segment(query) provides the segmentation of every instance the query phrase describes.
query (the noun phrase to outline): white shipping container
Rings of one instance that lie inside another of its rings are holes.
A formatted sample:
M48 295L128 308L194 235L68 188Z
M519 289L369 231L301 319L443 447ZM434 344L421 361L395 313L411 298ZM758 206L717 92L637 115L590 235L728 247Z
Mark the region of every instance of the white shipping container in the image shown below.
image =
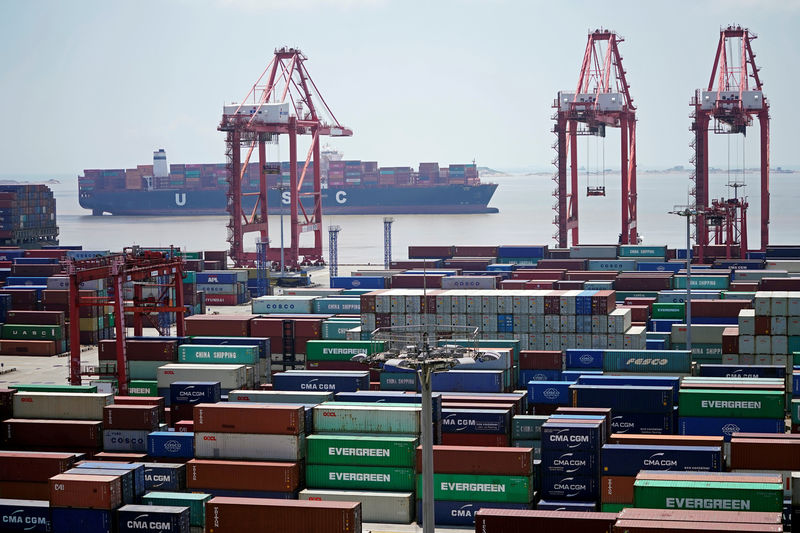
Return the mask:
M529 328L529 332L534 333L544 333L545 327L545 315L528 315Z
M245 104L247 103L226 105L223 106L223 114L232 116L245 117L255 122L287 124L289 119L290 109L290 102L277 102L275 103Z
M295 287L275 287L276 293L280 295L289 296L305 296L324 297L341 294L345 289L331 288L323 288L321 287L317 288Z
M739 351L740 355L744 354L751 355L755 353L755 335L739 335Z
M560 339L560 349L563 350L570 349L574 349L577 347L576 344L575 334L571 333L567 334L563 333L559 335Z
M449 290L447 289L488 290L494 290L496 287L496 278L492 276L447 276L442 279L442 289Z
M481 298L482 314L497 314L497 303L498 299L496 295L482 295Z
M513 296L506 294L511 291L503 291L502 295L498 296L497 301L497 314L512 314L514 310L514 300Z
M391 313L391 295L384 293L375 296L375 307L376 313Z
M560 315L544 315L544 329L545 333L556 333L560 332Z
M608 315L592 315L591 320L591 332L594 334L606 334L608 331Z
M759 281L765 277L788 277L788 272L785 270L734 270L734 280L739 281Z
M390 312L393 313L400 313L398 314L406 313L406 299L404 295L390 294L389 296L390 302Z
M788 273L800 273L800 261L794 260L774 260L770 261L765 261L765 269L770 271L781 270L785 271Z
M787 316L788 312L788 291L773 291L771 301L771 316Z
M740 335L755 335L755 309L743 309L739 311L738 319L739 331Z
M512 296L512 306L514 315L528 315L530 311L530 298L526 295L520 294Z
M787 317L787 334L790 336L800 336L800 317Z
M533 292L529 297L529 314L544 315L544 307L545 295L551 291L544 290L538 290Z
M607 332L611 334L622 334L628 330L631 326L632 318L632 314L630 309L627 308L623 309L614 309L608 316L608 328Z
M771 355L767 354L756 354L755 357L755 364L758 365L771 365L772 357Z
M415 514L415 502L414 493L406 492L399 492L377 491L373 492L312 489L304 489L299 494L299 500L336 501L361 502L362 521L370 522L408 524L414 520Z
M620 334L608 334L608 343L607 347L611 350L619 350L624 349L624 335Z
M515 314L513 317L513 329L515 333L527 333L531 330L529 328L530 326L529 315L519 315Z
M366 331L371 332L376 329L376 317L374 313L361 313L361 319L362 329Z
M219 381L221 389L225 390L242 389L246 384L246 372L245 365L219 364L167 364L158 368L157 373L158 388L169 388L171 383L179 381Z
M466 297L466 313L474 315L482 315L482 297L474 295L470 295Z
M646 349L646 328L643 326L633 326L623 335L623 341L624 349L639 350Z
M111 430L105 429L103 432L103 447L104 451L126 452L147 452L147 437L150 432L149 430Z
M70 286L70 278L66 276L52 276L47 278L46 286L48 290L69 290ZM81 282L79 288L82 290L106 290L106 280L102 279L100 280L92 280Z
M751 365L755 364L755 356L752 354L740 354L739 359L739 364L742 365Z
M313 314L313 301L318 297L314 296L280 296L268 295L254 298L251 303L253 314L268 314L272 313L283 314Z
M390 323L391 327L395 327L404 326L406 325L405 316L406 315L393 314L390 318Z
M575 347L578 349L591 349L592 347L591 338L591 334L582 333L584 334L579 334L575 335Z
M578 295L583 291L580 290L570 290L562 294L559 301L560 305L560 315L576 315L576 299Z
M787 319L785 316L777 316L773 315L770 319L770 333L773 335L786 335L788 330Z
M467 327L481 327L482 323L482 315L478 314L467 314L466 317Z
M769 291L758 291L755 296L754 301L755 316L770 316L772 311L771 306L771 297L772 293Z
M787 298L787 310L788 316L796 317L800 317L800 292L796 291L789 291Z
M725 365L735 365L739 364L739 355L737 354L723 354L722 357L722 364Z
M772 355L772 360L771 364L786 367L789 357L788 355L779 354L776 354Z
M759 335L755 337L755 354L772 354L771 337L767 335Z
M437 314L452 314L452 307L451 296L448 294L440 294L436 296L436 308Z
M546 333L544 336L544 350L553 350L557 351L562 349L561 344L561 339L559 334Z
M205 459L257 460L264 461L289 461L293 462L303 458L305 449L305 435L281 435L263 434L221 433L217 432L211 433L195 432L195 457Z
M45 392L28 392L20 391L13 395L13 418L48 419L86 420L103 420L103 408L113 403L113 395L96 393L67 393Z
M576 315L560 315L559 326L559 331L562 333L573 333L577 331L577 326Z
M785 335L775 335L771 337L771 354L776 355L784 355L788 354L788 337Z

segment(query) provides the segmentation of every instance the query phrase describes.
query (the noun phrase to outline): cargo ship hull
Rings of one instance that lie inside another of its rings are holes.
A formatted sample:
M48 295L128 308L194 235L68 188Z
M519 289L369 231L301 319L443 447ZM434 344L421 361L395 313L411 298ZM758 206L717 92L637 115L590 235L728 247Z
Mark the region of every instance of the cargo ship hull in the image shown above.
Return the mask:
M469 214L498 212L497 208L487 207L497 187L497 184L486 183L477 185L438 185L410 187L387 186L355 187L338 186L322 190L323 213L334 215L382 214ZM220 189L195 189L176 188L152 190L112 190L82 191L79 197L80 206L91 211L95 215L108 214L126 216L181 216L226 215L226 192ZM278 214L282 205L288 215L289 193L284 191L282 204L276 191L268 191L268 203L271 214ZM243 207L252 209L255 202L255 196L244 196ZM314 208L311 198L304 198L303 204L307 210Z

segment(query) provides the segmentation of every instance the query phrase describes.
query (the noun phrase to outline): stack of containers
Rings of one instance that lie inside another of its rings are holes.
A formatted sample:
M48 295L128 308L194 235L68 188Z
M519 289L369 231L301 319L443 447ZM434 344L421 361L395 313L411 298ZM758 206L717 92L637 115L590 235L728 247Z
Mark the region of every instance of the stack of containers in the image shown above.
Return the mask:
M246 387L252 389L260 385L261 379L260 350L258 346L235 345L231 344L223 345L184 344L178 347L178 359L179 363L198 364L224 364L245 365L246 377Z
M220 382L221 393L224 397L229 391L247 388L247 370L246 365L228 364L199 364L177 363L160 366L157 371L158 396L168 397L170 385L175 382L191 381Z
M779 476L782 481L783 493L784 498L792 498L792 493L795 488L793 484L793 471L800 470L800 440L792 435L782 434L740 433L732 436L730 443L730 468L732 472L741 473L771 473Z
M270 346L275 361L280 361L284 351L284 340L293 342L295 355L306 354L307 350L307 343L312 340L320 340L322 333L322 322L326 319L331 318L331 315L324 315L302 314L295 310L277 310L267 316L255 317L250 321L250 333L251 337L269 338Z
M0 218L2 222L0 229L0 243L5 246L18 246L24 244L30 244L57 243L57 238L59 231L56 222L56 201L50 188L41 184L33 185L0 185Z
M709 531L772 532L779 533L785 530L782 525L782 518L780 513L723 511L671 510L628 508L619 513L618 519L614 525L614 531L625 531L631 533L642 533L651 531L655 529L660 530L668 529L676 532L704 530Z
M179 341L175 339L165 338L160 339L156 338L125 339L126 356L128 363L128 370L127 374L130 380L139 381L156 381L158 366L177 361L177 348ZM107 340L101 340L98 344L98 355L101 373L112 374L116 372L117 358L116 350L117 342L114 338Z
M475 522L475 514L482 508L518 509L530 509L535 498L534 463L531 448L451 446L433 446L434 484L434 520L436 526L472 526ZM422 505L422 450L419 446L416 455L417 483L417 522L422 524L424 519Z
M560 406L568 406L572 405L571 394L569 388L575 382L571 381L530 381L527 386L529 407L532 414L537 415L550 415Z
M0 451L0 492L3 498L22 500L49 500L49 479L58 474L65 472L73 466L76 457L73 453L18 451Z
M52 356L66 351L67 332L65 326L64 312L55 311L25 311L7 310L1 334L0 345L0 354L9 355L31 355Z
M104 451L124 452L147 452L148 434L159 429L160 425L159 416L159 407L154 405L113 404L103 407L103 445Z
M188 339L189 344L224 346L256 346L258 349L258 365L256 373L261 383L269 382L271 374L271 342L269 338L263 337L259 337L254 335L249 337L224 337L194 336Z
M661 434L672 433L674 426L675 389L677 385L677 378L664 378L660 380L634 379L628 378L622 379L603 376L582 376L577 383L569 386L573 407L606 407L612 410L611 426L615 432L627 430L646 430L652 433ZM636 382L653 383L657 385L631 384ZM618 383L613 385L600 383Z
M562 372L564 365L562 351L543 351L521 350L519 356L519 371L518 386L525 388L530 381L560 381Z
M755 296L752 310L744 309L739 312L739 332L738 347L740 364L768 364L789 367L792 363L787 356L800 350L800 293L784 291L757 291Z
M180 421L192 421L194 417L194 406L203 403L217 403L221 401L221 387L219 381L178 381L170 384L169 391L167 395L170 401L170 420L173 426Z
M369 371L323 371L301 370L289 370L289 371L277 373L272 376L274 390L285 391L313 391L337 393L342 392L351 392L370 389Z
M216 305L229 306L242 304L248 301L249 295L247 288L248 274L246 270L206 270L195 274L197 290L203 292L206 305Z
M112 533L115 529L114 511L123 505L122 475L101 475L59 474L49 479L49 496L53 531L84 531Z
M213 497L209 494L193 492L149 491L142 498L142 504L152 508L164 507L188 509L190 530L196 532L203 531L206 524L206 505Z
M109 338L112 327L108 313L111 308L104 306L81 306L79 315L81 344L97 344L101 338ZM69 331L69 323L74 317L70 316L69 289L47 289L42 291L42 308L46 311L62 311L65 316L65 331ZM107 295L107 290L94 282L84 282L86 289L82 288L80 292L81 297L98 297ZM56 278L61 283L69 278Z
M413 404L389 404L349 402L326 402L313 408L315 434L308 437L308 451L305 478L307 490L301 493L301 499L348 500L361 502L365 520L408 523L414 518L414 457L420 431L421 408Z
M361 504L352 501L346 502L295 501L260 498L243 498L217 497L208 502L206 530L216 533L239 533L245 531L256 531L268 524L284 533L303 533L311 531L318 533L359 533L362 529Z
M531 415L521 414L513 416L512 423L512 446L517 447L525 447L533 449L533 456L534 460L541 460L541 427L548 418L546 415Z
M352 357L358 354L372 355L384 351L385 343L381 341L339 340L308 340L306 344L306 369L311 370L369 370L369 364L351 361ZM322 323L323 336L326 329L326 323L331 324L330 320ZM344 327L349 328L352 322L347 322Z

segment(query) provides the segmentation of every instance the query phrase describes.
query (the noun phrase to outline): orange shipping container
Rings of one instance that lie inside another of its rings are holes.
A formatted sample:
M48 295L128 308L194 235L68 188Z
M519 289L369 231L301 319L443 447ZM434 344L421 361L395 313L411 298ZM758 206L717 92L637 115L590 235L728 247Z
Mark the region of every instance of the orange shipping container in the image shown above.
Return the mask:
M80 475L60 474L50 479L50 502L53 507L74 507L113 510L121 505L121 476L91 475Z
M304 407L295 405L239 404L217 403L219 404L197 404L194 409L194 431L199 432L218 432L233 433L266 434L299 435L304 429Z

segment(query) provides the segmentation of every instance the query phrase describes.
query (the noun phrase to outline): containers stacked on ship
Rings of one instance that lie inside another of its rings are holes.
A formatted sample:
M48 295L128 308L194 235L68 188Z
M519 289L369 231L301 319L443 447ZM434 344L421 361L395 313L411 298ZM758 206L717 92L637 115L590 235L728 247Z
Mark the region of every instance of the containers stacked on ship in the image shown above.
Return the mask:
M0 335L0 354L7 355L52 356L66 351L67 330L65 326L65 320L64 313L60 311L24 311L8 310Z
M137 452L146 453L148 448L148 434L160 429L159 407L155 405L117 404L104 406L103 413L103 447L105 451L118 452Z
M538 509L560 509L576 511L595 511L599 500L600 474L600 451L610 433L605 415L589 415L565 414L552 416L542 426L541 499Z
M324 403L313 408L315 433L307 438L308 450L305 469L305 490L300 493L300 498L306 500L356 501L361 503L364 520L377 522L408 523L414 519L414 471L415 451L420 430L420 407L415 404L388 404L369 402L336 402Z
M56 244L59 231L56 221L56 201L51 190L46 185L37 184L33 185L0 185L0 245L8 246L36 247L48 244Z

